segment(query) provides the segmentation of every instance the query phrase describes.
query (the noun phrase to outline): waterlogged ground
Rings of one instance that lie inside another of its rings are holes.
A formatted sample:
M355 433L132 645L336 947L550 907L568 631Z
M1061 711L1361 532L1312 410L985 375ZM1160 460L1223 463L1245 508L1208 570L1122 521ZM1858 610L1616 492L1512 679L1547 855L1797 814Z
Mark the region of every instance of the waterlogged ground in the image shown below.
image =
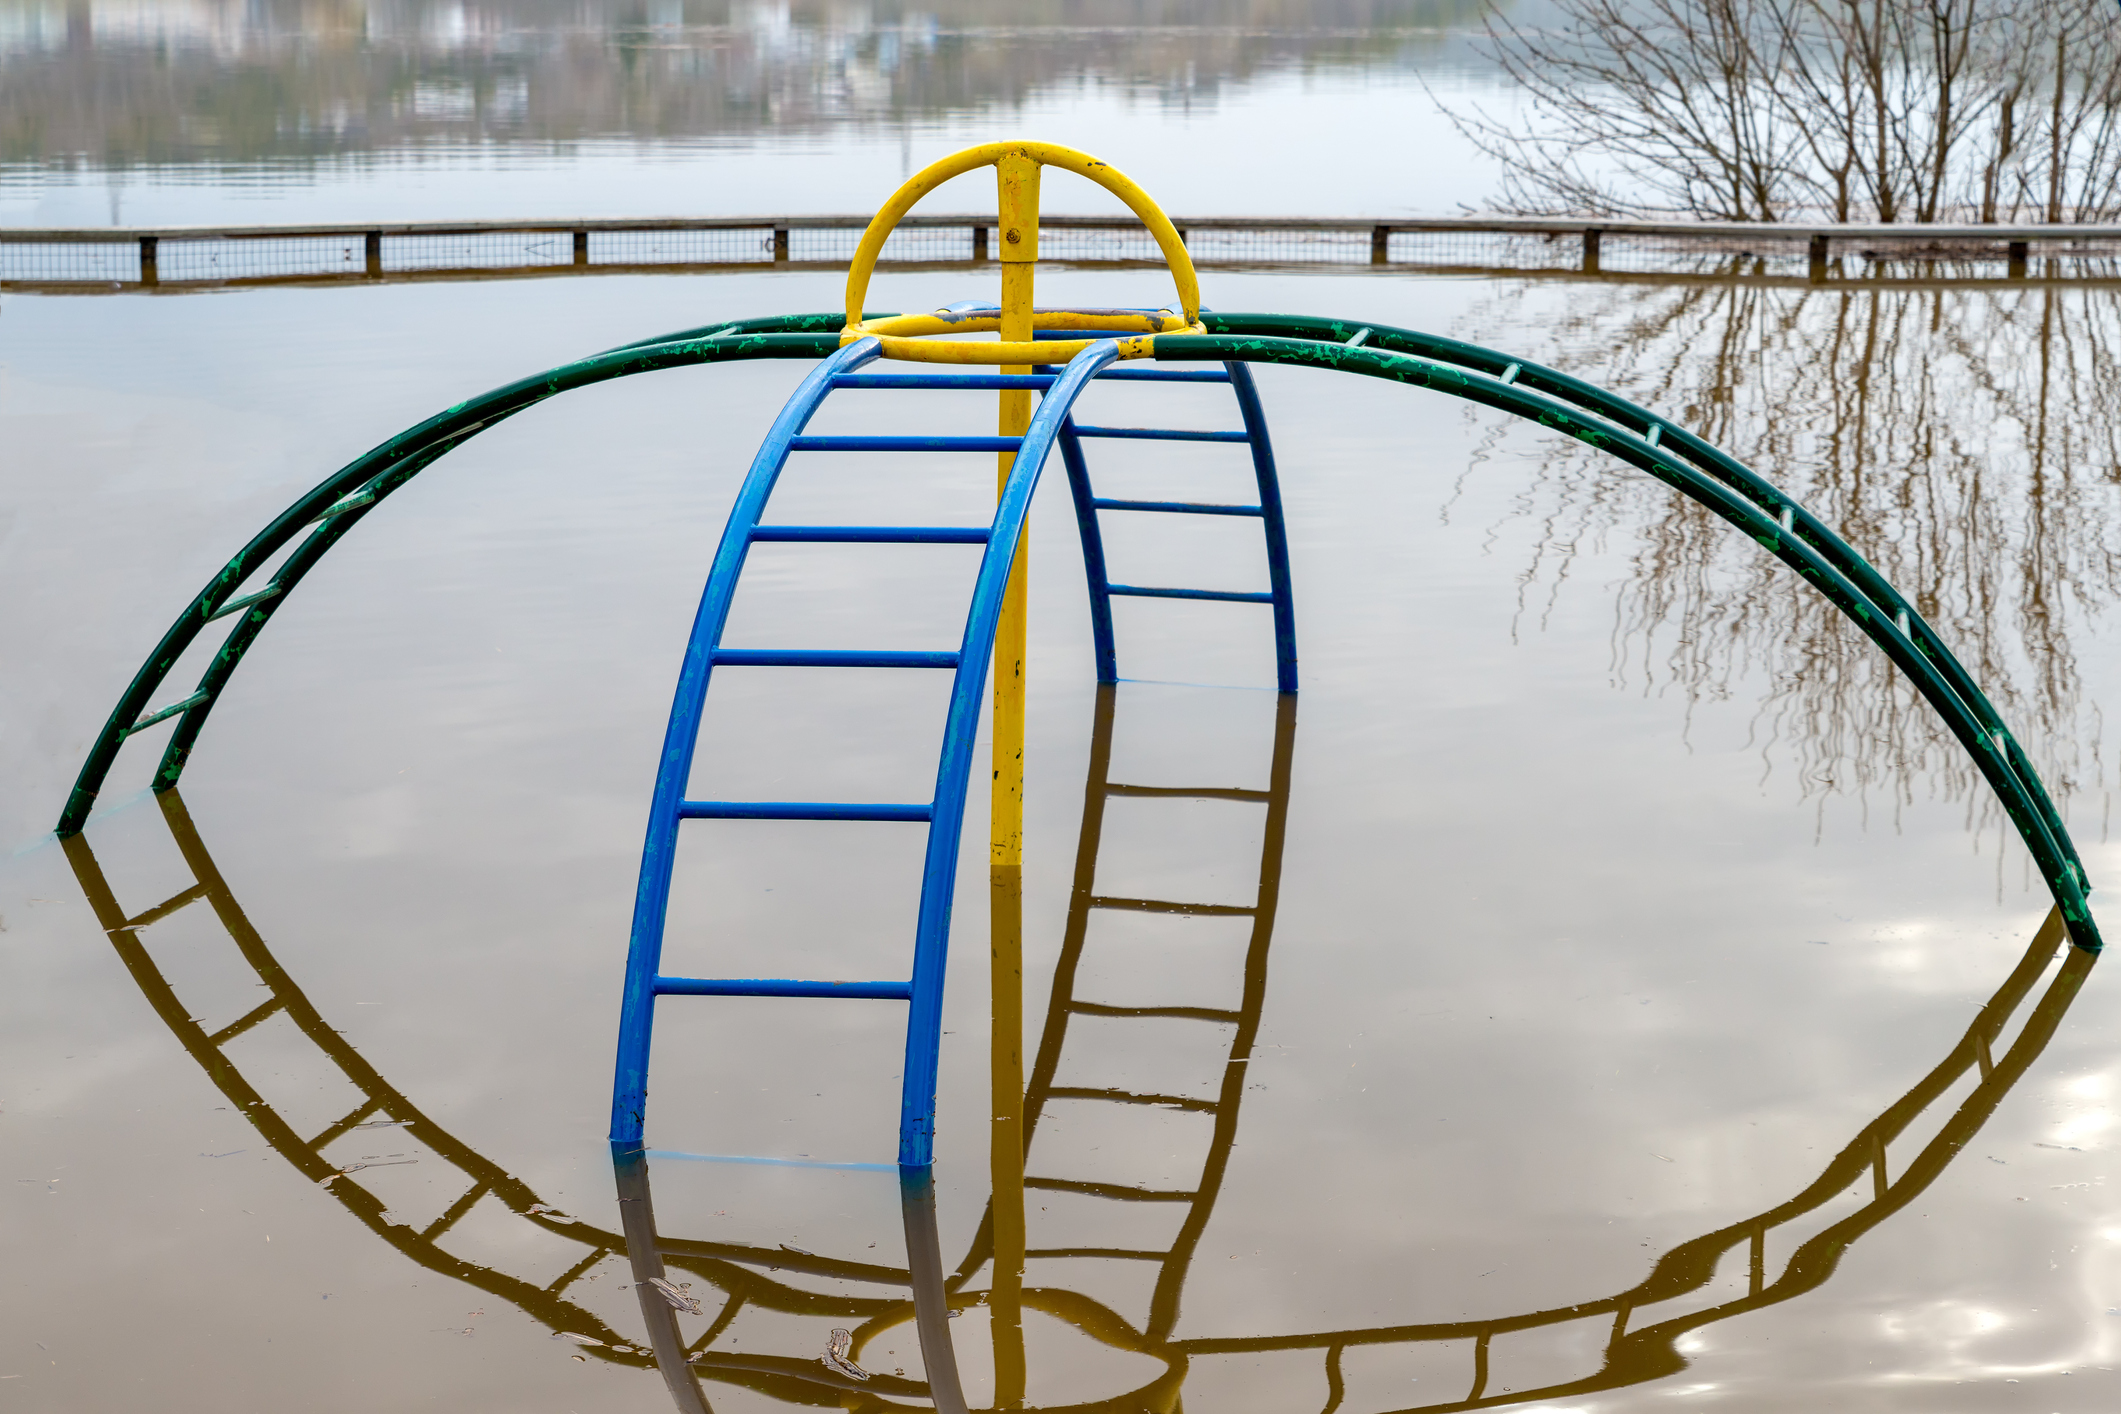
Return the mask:
M1888 693L1862 642L1627 473L1434 395L1319 372L1261 371L1290 510L1303 690L1277 699L1265 611L1236 605L1120 604L1121 686L1096 693L1074 521L1056 479L1034 511L1024 1047L1032 1078L1022 1374L1026 1407L1371 1411L1501 1405L1544 1410L2103 1411L2121 1399L2121 1215L2112 1167L2121 1016L2108 975L2058 958L2026 855L1905 692ZM471 440L363 523L281 609L218 711L177 797L142 793L164 726L129 750L82 845L45 837L93 731L160 630L240 541L335 465L454 400L587 351L720 317L835 306L837 279L807 274L8 301L0 315L2 836L17 851L0 876L0 1391L8 1409L611 1411L670 1408L926 1407L893 1142L902 1015L896 1003L671 999L658 1025L648 1171L675 1311L677 1392L656 1369L604 1140L621 962L648 787L682 640L737 477L802 366L764 363L658 373L569 395ZM2041 313L1972 296L1899 327L1905 358L1962 377L1846 409L1803 385L1834 331L1893 310L1738 310L1566 287L1211 275L1212 306L1359 315L1529 350L1702 424L1838 512L1979 663L2060 793L2095 882L2121 877L2101 704L2117 697L2105 556L2114 498L2090 454L2029 481L2027 447L2059 444L1993 372L2037 364ZM916 826L688 825L673 914L670 970L898 976L911 938ZM694 793L919 800L940 728L940 686L877 673L758 670L712 698ZM988 889L973 821L950 961L933 1247L963 1313L947 1323L972 1407L1015 1397L1011 1307L990 1293ZM963 549L791 547L761 562L730 631L744 645L945 647L972 564ZM785 477L779 518L971 522L992 490L986 462L809 459ZM1265 587L1254 527L1140 516L1111 530L1116 578L1225 588ZM1097 447L1106 494L1234 500L1247 472L1226 448ZM983 430L985 396L847 394L819 430ZM1234 426L1214 388L1095 391L1097 421ZM1153 273L1058 272L1041 289L1084 304L1161 301ZM981 276L886 277L876 303L916 309L988 292ZM1193 915L1090 906L1094 897L1221 905ZM1112 784L1250 791L1206 800L1107 791ZM865 1383L820 1362L837 1327ZM2048 312L2099 328L2106 295Z

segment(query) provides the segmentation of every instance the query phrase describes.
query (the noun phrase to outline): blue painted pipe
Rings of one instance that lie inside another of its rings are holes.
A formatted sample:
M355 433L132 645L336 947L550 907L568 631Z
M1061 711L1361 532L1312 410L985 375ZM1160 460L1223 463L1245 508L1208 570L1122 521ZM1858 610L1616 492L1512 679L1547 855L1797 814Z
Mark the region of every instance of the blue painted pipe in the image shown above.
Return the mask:
M926 822L931 818L932 806L925 804L800 802L756 802L686 800L679 803L679 818L714 819L888 821Z
M1099 376L1101 381L1123 381L1189 383L1226 383L1232 380L1226 372L1206 371L1122 368L1109 370Z
M996 436L821 435L795 437L789 449L795 451L867 452L876 451L901 451L1006 452L1018 450L1020 438Z
M908 1000L911 995L911 983L887 981L849 982L784 979L705 979L658 976L653 979L653 991L660 995L752 996L810 998L830 997Z
M756 649L733 649L717 647L711 650L714 663L736 666L865 667L949 669L957 667L959 654L949 651Z
M934 1115L942 1001L954 883L972 757L987 670L1009 572L1044 461L1060 434L1069 409L1097 372L1119 357L1116 342L1101 338L1073 358L1036 409L1002 493L973 593L943 738L918 917L903 1079L899 1161L903 1168L928 1168L933 1162Z
M1123 596L1207 600L1250 603L1275 603L1275 596L1271 593L1206 590L1181 588L1149 587L1110 583L1106 586L1109 594Z
M1098 503L1091 484L1081 443L1071 420L1063 425L1060 443L1084 556L1097 680L1101 683L1117 682L1116 653L1109 590L1109 575L1097 513ZM1101 377L1117 376L1109 371Z
M1164 370L1107 370L1100 378L1133 381L1227 382L1232 385L1246 430L1242 433L1191 434L1077 426L1071 422L1062 429L1061 444L1084 553L1098 682L1118 682L1111 596L1184 598L1272 604L1274 612L1277 687L1281 691L1296 691L1297 675L1292 584L1285 523L1270 436L1248 365L1230 360L1221 371L1177 374ZM1102 510L1262 517L1271 591L1263 594L1118 585L1110 582L1098 514ZM1093 435L1244 441L1250 446L1259 500L1258 506L1127 500L1095 496L1080 438Z
M895 543L985 543L990 533L987 527L921 527L762 525L751 531L754 542Z
M1207 503L1194 503L1094 498L1091 504L1097 509L1208 515L1247 516L1262 516L1263 507Z
M1248 440L1248 433L1241 431L1134 428L1096 426L1077 424L1076 429L1078 436L1113 439L1226 443L1240 443Z
M835 388L872 389L955 389L988 390L1018 389L1041 390L1050 386L1057 374L1044 373L1027 375L981 374L859 374L835 378Z
M1273 595L1278 687L1281 692L1295 692L1298 687L1296 639L1293 611L1293 580L1289 561L1287 531L1271 439L1249 364L1233 361L1225 364L1249 439L1259 500L1262 510L1271 590Z
M840 348L816 365L775 419L741 487L712 564L681 667L650 806L625 971L614 1081L610 1136L613 1143L638 1145L642 1139L655 991L669 897L679 808L690 772L714 657L753 532L789 455L790 446L830 390L834 377L854 371L878 357L879 344L871 337Z

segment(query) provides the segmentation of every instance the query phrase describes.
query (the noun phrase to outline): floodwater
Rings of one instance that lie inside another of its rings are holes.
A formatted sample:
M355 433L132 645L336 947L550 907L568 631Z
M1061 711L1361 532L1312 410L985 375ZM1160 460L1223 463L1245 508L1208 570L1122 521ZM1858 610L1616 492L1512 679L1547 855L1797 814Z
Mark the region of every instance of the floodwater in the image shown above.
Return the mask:
M954 1376L970 1408L1282 1411L2108 1411L2121 1400L2121 1199L2109 1198L2121 1062L2111 978L2058 943L2023 847L1933 718L1858 635L1733 532L1576 444L1432 393L1310 370L1260 369L1289 514L1302 689L1278 695L1266 611L1246 604L1122 601L1119 686L1097 689L1074 516L1054 480L1034 508L1021 1023L996 1039L982 819L969 819L949 971L933 1191L904 1188L893 1160L903 1016L897 1003L671 997L659 1009L645 1165L615 1172L605 1139L621 968L649 787L684 636L737 480L803 366L761 362L663 372L569 393L470 440L361 522L279 611L215 714L178 793L145 791L165 725L132 744L78 841L46 834L108 708L163 628L240 543L335 466L459 399L595 349L724 318L840 305L838 276L790 272L8 300L0 309L0 779L0 1154L0 1402L27 1411L920 1409ZM1208 272L1211 306L1362 317L1488 343L1607 384L1744 456L1870 553L1975 670L2057 795L2096 885L2121 876L2113 823L2121 452L2101 416L2121 321L2106 289L1823 289ZM683 834L666 970L714 975L903 976L918 878L916 826L692 821ZM691 793L743 798L924 799L940 728L940 675L757 668L716 683ZM961 547L762 546L730 629L741 645L931 648L953 643L973 561ZM993 493L984 457L795 461L773 507L788 522L972 523ZM1115 578L1239 590L1266 584L1253 522L1108 517ZM1113 443L1093 449L1105 495L1215 501L1241 495L1250 469L1232 447ZM844 393L814 430L932 433L990 428L988 395ZM1105 424L1231 427L1227 389L1096 387L1083 414ZM1150 270L1042 271L1054 303L1157 304L1168 286ZM912 310L993 293L989 273L884 273L871 304ZM1021 1110L1029 1134L1022 1191L991 1181L995 1118ZM953 1317L932 1316L925 1359L909 1283L940 1274ZM287 187L290 217L340 198L323 180ZM873 207L897 177L887 163L842 203ZM1014 1039L1027 1090L994 1103ZM1023 1272L991 1258L1021 1217Z

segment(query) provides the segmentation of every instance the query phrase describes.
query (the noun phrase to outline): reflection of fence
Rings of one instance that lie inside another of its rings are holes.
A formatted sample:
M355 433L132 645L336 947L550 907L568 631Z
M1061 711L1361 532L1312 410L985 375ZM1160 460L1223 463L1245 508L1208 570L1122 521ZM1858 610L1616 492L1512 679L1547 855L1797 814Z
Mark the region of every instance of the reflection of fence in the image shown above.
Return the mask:
M2093 283L2121 281L2121 226L1878 226L1641 222L1491 218L1347 219L1198 217L1175 220L1197 264L1212 267L1284 267L1618 278L1750 278L1793 283ZM724 218L201 227L44 229L0 227L0 287L81 291L238 285L794 267L837 269L847 265L870 218L857 215ZM1163 264L1152 239L1132 217L1044 217L1040 255L1049 263ZM883 260L904 265L977 265L990 259L994 225L972 216L908 216L885 244Z
M939 1278L920 1194L906 1195L911 1270L778 1248L655 1236L657 1269L667 1265L712 1283L724 1296L689 1343L643 1291L654 1352L632 1346L565 1292L604 1258L629 1251L620 1234L544 1210L529 1187L434 1124L327 1025L245 919L173 791L160 797L163 814L197 883L139 914L125 913L83 836L63 843L96 915L158 1015L267 1142L370 1229L414 1261L510 1301L553 1329L602 1341L583 1352L641 1369L659 1362L683 1409L697 1409L686 1369L793 1404L911 1410L942 1393L921 1380L881 1374L862 1384L826 1369L813 1355L740 1354L711 1348L746 1306L855 1325L856 1348L917 1316L909 1285ZM1825 1283L1854 1241L1919 1196L1965 1146L2048 1044L2095 958L2064 943L2061 919L2051 913L2019 963L1945 1058L1838 1153L1813 1182L1787 1202L1680 1244L1664 1254L1641 1283L1597 1301L1480 1320L1290 1334L1172 1339L1181 1287L1236 1135L1236 1103L1262 999L1287 788L1294 701L1286 699L1279 718L1270 790L1217 793L1266 804L1267 834L1240 1007L1209 1018L1206 1008L1113 1008L1077 1000L1073 978L1092 911L1112 902L1092 890L1105 798L1143 792L1107 781L1112 696L1102 694L1071 920L1026 1108L1033 1114L1054 1098L1126 1098L1075 1094L1055 1081L1069 1017L1087 1014L1210 1020L1236 1025L1216 1102L1170 1097L1212 1107L1216 1122L1200 1182L1181 1193L1035 1177L1034 1188L1185 1208L1178 1236L1166 1251L1084 1250L1032 1254L1088 1261L1156 1261L1162 1270L1142 1323L1064 1286L1026 1288L1022 1300L1114 1348L1157 1357L1164 1371L1148 1385L1116 1400L1072 1407L1077 1414L1176 1410L1189 1363L1198 1356L1263 1351L1319 1351L1328 1414L1344 1401L1343 1356L1349 1348L1469 1342L1469 1393L1423 1409L1465 1410L1587 1394L1661 1378L1686 1367L1677 1343L1692 1330L1796 1297ZM256 1008L208 1032L158 970L139 932L199 901L207 901L270 996ZM227 1047L275 1015L284 1015L364 1097L349 1114L307 1139L246 1081ZM470 1186L435 1220L420 1230L394 1220L382 1199L322 1152L376 1115L406 1123L424 1146L462 1172ZM525 1222L582 1247L582 1258L544 1286L461 1258L441 1246L451 1227L489 1194ZM1490 1393L1490 1355L1513 1334L1595 1327L1604 1351L1597 1371L1564 1383ZM1795 1245L1776 1272L1768 1260L1769 1235L1795 1226L1868 1181L1868 1198ZM1897 1174L1888 1167L1887 1151L1970 1072L1980 1077ZM989 1295L970 1286L991 1250L991 1224L983 1223L967 1258L945 1284L951 1309L976 1307ZM1743 1250L1747 1273L1745 1295L1688 1308L1716 1278L1722 1260ZM877 1297L805 1289L784 1273L895 1288ZM629 1189L628 1230L647 1216L645 1177ZM2059 949L2065 960L2030 1008L2026 1007ZM649 1270L646 1253L635 1254L635 1274Z

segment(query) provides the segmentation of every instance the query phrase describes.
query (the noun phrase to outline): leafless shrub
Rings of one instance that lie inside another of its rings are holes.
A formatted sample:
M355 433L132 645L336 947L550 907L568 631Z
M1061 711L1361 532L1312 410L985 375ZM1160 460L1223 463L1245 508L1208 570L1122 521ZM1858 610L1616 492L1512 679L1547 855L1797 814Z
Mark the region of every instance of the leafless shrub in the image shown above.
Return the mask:
M2121 17L2110 0L2022 0L2005 7L1978 0L1555 0L1563 22L1548 29L1520 28L1500 14L1488 21L1488 50L1532 101L1524 121L1501 119L1473 106L1455 112L1457 122L1506 172L1504 203L1511 211L1648 217L1679 215L1737 221L2098 221L2121 214Z

